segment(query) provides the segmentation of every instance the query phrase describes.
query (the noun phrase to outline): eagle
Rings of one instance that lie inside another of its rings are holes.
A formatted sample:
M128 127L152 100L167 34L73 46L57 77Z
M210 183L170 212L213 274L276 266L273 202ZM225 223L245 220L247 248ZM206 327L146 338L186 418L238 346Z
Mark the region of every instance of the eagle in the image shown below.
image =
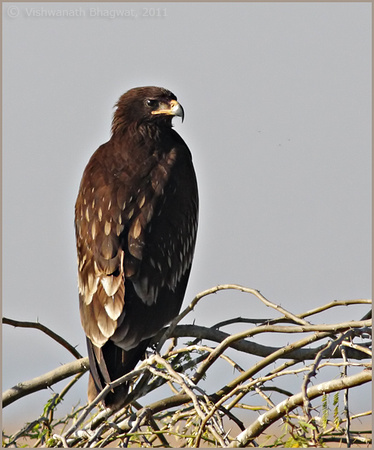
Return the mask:
M184 110L173 93L164 88L148 86L130 89L119 98L113 117L110 140L98 148L90 159L83 173L75 206L75 228L77 252L80 319L86 336L90 368L88 400L92 401L107 384L131 371L143 357L151 339L179 314L190 273L194 253L198 222L198 195L197 182L190 151L185 142L172 127L173 116L184 118ZM117 409L125 403L129 387L125 383L109 392L103 402L105 407Z

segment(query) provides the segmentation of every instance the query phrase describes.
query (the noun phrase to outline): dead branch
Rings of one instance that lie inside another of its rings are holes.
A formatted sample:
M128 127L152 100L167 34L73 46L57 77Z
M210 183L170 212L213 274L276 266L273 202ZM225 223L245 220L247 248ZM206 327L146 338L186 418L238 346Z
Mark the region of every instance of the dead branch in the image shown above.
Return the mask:
M178 325L174 330L170 337L181 338L197 338L200 340L204 339L220 343L232 336L228 333L211 328L195 325ZM246 336L239 336L238 339L230 339L229 343L229 347L239 351L258 356L265 357L281 348L277 347L268 346L244 340ZM285 357L300 360L313 360L318 352L323 348L296 349L288 353ZM350 357L359 360L368 358L367 349L364 347L361 349L351 346L351 350ZM330 358L342 358L341 350L337 350L336 352L326 355ZM276 331L276 328L263 329L263 332L271 332ZM366 332L371 332L368 328ZM349 327L349 321L346 326ZM249 335L252 333L248 331ZM372 323L369 321L366 323ZM296 332L301 332L301 330Z
M89 367L88 356L74 361L61 366L47 373L33 379L19 383L15 386L5 391L2 396L2 402L4 407L25 396L38 391L49 387L56 383L73 375L87 371Z
M229 447L244 447L253 439L257 437L267 428L273 423L280 418L297 407L303 405L303 393L301 392L296 394L280 403L274 408L258 417L245 431L239 434ZM311 387L307 390L307 394L310 399L313 399L320 396L324 393L334 392L363 384L372 381L372 375L371 370L364 370L358 374L322 383Z
M28 328L38 329L50 337L61 345L69 351L75 358L80 359L83 357L76 349L76 348L69 343L63 338L49 328L42 324L38 322L34 322L18 321L11 319L3 317L1 322L4 324L11 325L15 327Z
M335 301L300 314L295 314L269 301L256 290L230 284L217 286L197 295L186 309L175 319L170 327L154 338L159 343L156 354L152 354L133 371L107 385L92 403L74 410L64 419L54 420L56 406L77 380L88 368L88 358L83 358L60 367L35 379L20 383L2 394L4 407L24 396L75 375L64 388L49 401L38 419L4 441L6 446L17 446L24 436L36 440L36 446L59 447L101 447L117 445L155 446L158 439L165 448L180 440L181 446L194 447L209 445L218 447L256 445L255 440L275 421L283 418L292 437L302 441L293 443L303 446L332 442L338 438L352 444L371 442L368 434L355 432L353 419L357 420L362 415L349 416L348 391L371 380L371 371L364 369L360 374L348 376L347 368L369 367L371 324L368 314L361 320L353 320L332 324L308 322L304 319L338 306L352 307L356 305L370 303L366 299ZM264 319L242 318L228 319L209 328L197 325L179 325L180 321L204 298L222 290L237 290L249 294L266 306L279 313L280 318ZM335 418L324 422L333 425L321 427L320 407L312 404L313 399L328 393L335 393L345 389L344 409L336 413L341 416L338 430ZM128 380L134 383L123 409L116 412L106 409L93 416L92 412L112 388ZM223 386L219 387L209 394L201 380L212 376L212 369L218 359L223 359L229 366L223 369L226 377ZM276 347L262 345L249 339L264 334L282 336L287 340L287 345ZM341 378L310 386L312 376L318 381L319 374L326 367L335 370ZM148 393L162 386L171 390L172 395L160 394L157 401L141 406L139 402ZM5 323L39 329L54 338L55 333L38 323L13 321L5 318ZM260 357L254 361L248 357L248 365L239 366L234 352L227 354L228 348ZM287 390L276 383L282 379L297 379L298 374L306 374L304 381ZM217 328L247 322L249 329L231 335ZM234 414L246 411L258 411L262 414L255 420L245 424ZM231 436L231 420L239 427L240 431ZM168 338L173 339L171 345L162 346ZM179 343L178 338L187 338L188 343ZM207 340L218 344L208 345L202 342ZM251 402L255 397L260 404ZM31 437L37 434L40 429L39 438Z

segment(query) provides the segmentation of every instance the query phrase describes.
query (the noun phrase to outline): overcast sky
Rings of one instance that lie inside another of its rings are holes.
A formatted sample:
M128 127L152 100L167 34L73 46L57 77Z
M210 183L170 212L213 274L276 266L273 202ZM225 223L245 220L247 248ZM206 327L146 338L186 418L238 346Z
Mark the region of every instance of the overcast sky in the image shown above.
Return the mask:
M73 227L74 205L82 172L92 152L109 139L113 106L121 94L134 86L160 85L173 91L185 109L185 122L175 119L175 127L191 149L199 183L200 201L200 221L195 258L184 305L197 293L220 283L237 283L260 290L268 298L296 314L334 299L371 298L371 3L363 3L73 3L30 3L3 3L3 106L3 315L18 320L38 320L60 334L86 355L85 341L79 318L75 240ZM36 330L15 329L3 327L3 389L41 374L71 360L70 354ZM259 302L242 294L221 293L204 301L188 319L204 326L232 317L274 317ZM16 418L22 422L35 418L35 404L42 405L51 395L46 391L17 402L4 410L4 426L10 429ZM326 323L360 318L368 309L364 307L353 312L341 308L323 316ZM86 401L86 376L69 396L69 403Z

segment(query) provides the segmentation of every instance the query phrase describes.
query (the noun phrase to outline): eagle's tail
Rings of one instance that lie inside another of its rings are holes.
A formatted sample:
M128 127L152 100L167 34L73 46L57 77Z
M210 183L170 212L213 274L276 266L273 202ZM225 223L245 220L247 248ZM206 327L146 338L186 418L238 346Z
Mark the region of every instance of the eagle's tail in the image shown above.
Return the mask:
M87 343L90 366L90 375L88 387L88 401L92 402L95 398L107 384L128 373L134 369L139 360L143 358L150 339L143 341L136 347L130 350L126 351L117 346L110 340L100 348L94 346L88 337ZM121 408L124 404L128 393L129 383L127 382L115 388L107 394L103 402L104 405L114 410Z

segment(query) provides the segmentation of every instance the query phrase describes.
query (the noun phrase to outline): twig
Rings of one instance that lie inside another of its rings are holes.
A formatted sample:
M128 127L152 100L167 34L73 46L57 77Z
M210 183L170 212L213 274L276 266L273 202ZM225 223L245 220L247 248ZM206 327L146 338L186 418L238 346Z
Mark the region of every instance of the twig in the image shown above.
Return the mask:
M322 306L313 309L303 313L299 315L298 316L302 318L308 317L325 311L331 308L339 306L346 306L360 304L371 304L373 300L369 299L356 299L352 300L344 300L346 301L339 300L335 300ZM363 320L365 319L360 319Z
M137 412L137 418L133 425L128 434L129 434L124 442L124 443L123 447L127 447L130 439L130 435L136 431L141 425L143 423L149 420L150 414L151 416L151 412L148 408L144 408Z
M272 363L283 356L287 355L292 350L303 347L311 343L329 336L329 332L325 332L321 333L315 333L312 335L299 340L280 349L271 354L260 361L254 365L249 369L230 382L224 387L215 394L220 397L223 394L227 394L232 388L254 376L257 373L265 367Z
M187 307L173 320L160 341L157 351L160 351L164 343L173 333L175 327L189 312L193 310L199 301L203 298L214 293L218 292L222 290L238 290L242 292L250 293L258 298L267 306L277 310L279 312L280 312L290 319L296 323L303 325L307 325L309 323L304 320L289 312L280 306L273 303L268 300L257 290L234 284L228 284L224 285L218 285L214 287L197 294L188 307Z
M215 350L213 348L201 345L188 345L190 346L170 351L163 357L169 357L178 354L189 353L194 351L203 352L203 351L207 352L207 355ZM237 363L227 356L223 354L219 356L231 365L237 370L242 372L243 370Z
M344 413L346 417L346 442L347 448L351 448L351 433L350 435L351 428L351 424L349 410L349 389L345 389L344 392ZM346 349L342 346L343 362L347 363ZM347 376L347 367L345 364L342 368L342 376L345 377Z
M335 300L327 304L313 309L308 311L301 314L297 314L297 317L303 319L322 312L331 308L339 306L347 306L361 304L372 304L371 299L356 299L352 300ZM271 324L289 322L294 322L293 320L282 318L275 319L251 318L236 317L236 318L225 320L215 324L210 328L218 329L222 327L230 325L239 323L264 324ZM371 319L365 315L361 320Z
M17 321L15 320L3 317L1 322L4 324L11 325L15 327L28 328L38 329L50 337L61 345L71 353L75 358L80 359L83 357L73 346L60 336L49 328L45 326L38 322Z
M274 325L270 326L266 325L261 326L239 333L229 336L221 342L221 344L215 349L198 369L193 378L193 382L196 383L200 380L203 375L219 356L223 352L236 341L261 333L268 332L291 333L298 333L316 331L319 336L325 337L329 335L323 333L328 331L332 332L343 331L352 328L361 327L369 327L371 324L371 320L366 321L358 321L360 322L353 321L339 324L323 325L315 326L317 325L297 326L280 326ZM299 348L299 346L294 346L294 348Z
M193 391L189 388L184 380L181 375L174 371L170 364L167 363L164 359L157 355L154 355L154 360L159 364L163 365L171 376L180 384L182 388L185 392L191 399L194 405L196 411L202 420L204 421L205 415L201 409L197 398Z
M9 447L13 446L18 439L26 434L30 431L37 425L41 423L48 423L48 419L44 416L42 416L38 418L38 419L26 424L22 429L18 431L6 445L3 444L4 447Z
M92 409L114 388L126 382L143 373L147 369L145 368L142 369L134 370L112 382L112 383L106 385L105 387L97 396L92 402L85 407L81 415L77 420L75 424L63 435L66 439L74 433L78 428L84 421ZM112 412L110 409L105 410L105 414L109 416Z
M171 446L165 437L164 433L161 431L167 431L167 427L163 427L165 428L162 430L161 430L152 416L150 416L149 419L149 423L153 430L156 431L156 434L154 434L154 439L159 438L164 448L168 448L171 447ZM151 438L150 441L152 442Z
M348 348L356 350L361 352L367 355L371 358L372 357L372 353L370 349L353 343L354 342L348 341L344 341L343 343L342 341L342 346L348 347ZM342 350L342 355L344 359L344 357L343 348Z
M61 442L64 448L68 448L69 447L64 437L60 435L56 434L54 434L53 436L53 440L54 439L60 442Z

